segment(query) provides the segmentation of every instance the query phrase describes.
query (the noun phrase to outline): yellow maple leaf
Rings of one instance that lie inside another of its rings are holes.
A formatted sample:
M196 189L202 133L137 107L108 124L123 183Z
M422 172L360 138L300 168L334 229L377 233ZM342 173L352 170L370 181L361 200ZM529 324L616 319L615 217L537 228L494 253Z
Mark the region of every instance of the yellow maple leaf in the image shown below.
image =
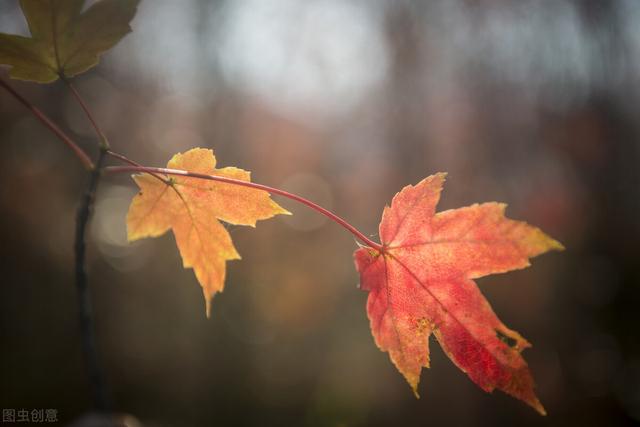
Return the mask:
M209 317L211 300L216 292L223 291L227 260L240 259L229 234L219 220L235 225L255 226L257 220L267 219L279 214L291 214L271 199L266 191L220 182L208 181L190 177L166 177L166 183L149 174L133 175L141 191L133 198L127 217L128 240L132 241L147 237L157 237L172 229L185 268L192 268L203 290L206 303L206 312ZM212 150L198 148L174 155L166 167L198 173L216 175L250 182L250 172L235 167L215 168L216 160Z

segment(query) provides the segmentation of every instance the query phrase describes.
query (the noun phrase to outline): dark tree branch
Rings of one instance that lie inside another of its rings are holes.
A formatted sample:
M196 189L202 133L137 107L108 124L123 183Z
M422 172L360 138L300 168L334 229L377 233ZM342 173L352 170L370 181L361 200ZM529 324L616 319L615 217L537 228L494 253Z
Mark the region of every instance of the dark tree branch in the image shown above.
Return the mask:
M109 411L111 406L104 375L100 366L96 344L91 300L86 269L86 229L92 213L96 192L101 177L103 161L106 156L106 149L101 149L96 163L96 167L91 171L87 188L81 200L76 219L75 252L75 278L78 297L80 331L84 357L87 368L93 394L93 399L96 410L103 412Z

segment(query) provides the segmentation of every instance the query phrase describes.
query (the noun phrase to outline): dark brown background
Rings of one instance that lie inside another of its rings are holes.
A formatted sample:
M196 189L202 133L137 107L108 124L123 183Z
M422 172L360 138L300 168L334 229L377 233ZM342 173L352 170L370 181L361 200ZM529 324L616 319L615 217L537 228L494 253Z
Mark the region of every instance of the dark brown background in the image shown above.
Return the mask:
M440 209L493 200L508 202L508 215L539 226L566 245L567 252L541 256L530 269L482 279L478 283L502 320L535 344L524 353L538 382L538 393L550 414L545 418L501 393L485 394L452 365L432 341L432 369L423 373L419 401L371 337L351 255L356 246L351 236L307 209L279 199L295 216L260 223L256 229L231 228L243 261L229 263L226 291L214 300L212 319L205 319L201 292L191 271L183 270L172 236L127 245L123 218L135 188L126 175L103 180L90 233L90 273L100 351L117 409L133 414L149 426L257 425L309 426L528 425L632 425L640 421L640 349L638 335L640 209L639 149L640 3L633 1L352 1L145 1L133 23L134 32L103 59L101 66L75 80L117 150L149 165L163 166L172 154L196 146L213 147L221 164L251 169L254 181L291 189L330 208L374 238L382 209L399 189L437 171L450 172ZM91 406L80 350L72 272L74 212L87 177L73 156L5 92L0 97L0 275L0 343L0 405L4 408L57 408L64 423L76 418ZM51 115L88 150L95 146L95 138L63 85L10 84ZM0 31L27 33L16 0L0 2Z

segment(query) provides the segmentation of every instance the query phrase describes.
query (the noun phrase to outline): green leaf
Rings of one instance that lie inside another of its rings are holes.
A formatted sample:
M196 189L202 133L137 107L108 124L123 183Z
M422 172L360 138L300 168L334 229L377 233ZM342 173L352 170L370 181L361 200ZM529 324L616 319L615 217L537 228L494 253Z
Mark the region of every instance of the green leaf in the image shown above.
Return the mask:
M24 37L10 34L0 33L0 63L12 67L9 74L11 78L45 83L53 82L61 76L71 77L86 71L98 64L100 56L112 47L131 30L129 24L135 15L139 0L102 0L97 2L81 14L84 0L21 0L20 4L27 21L32 37Z

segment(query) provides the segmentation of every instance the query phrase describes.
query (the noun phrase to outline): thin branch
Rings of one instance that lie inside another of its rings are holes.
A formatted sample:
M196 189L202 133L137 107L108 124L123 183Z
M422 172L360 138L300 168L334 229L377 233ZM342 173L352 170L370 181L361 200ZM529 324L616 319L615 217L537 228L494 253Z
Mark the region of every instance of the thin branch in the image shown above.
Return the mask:
M298 195L290 193L286 191L261 184L220 176L197 173L174 169L152 167L136 166L114 166L104 168L105 172L112 173L125 173L129 172L150 173L181 176L215 181L257 189L285 197L303 204L317 211L343 227L368 246L375 249L379 252L383 252L383 248L380 244L373 241L366 236L352 225L332 212Z
M121 154L108 150L107 153L109 155L130 165L138 167L144 167L141 164L133 160L132 160ZM169 181L161 176L155 173L151 173L149 174L153 176L161 181L166 184L169 184Z
M93 163L87 154L47 116L23 97L3 80L0 78L0 85L19 101L22 104L33 113L35 117L39 120L73 151L86 168L90 170L94 168Z
M65 83L78 103L81 107L91 124L99 138L101 146L105 148L105 149L109 149L109 144L105 134L98 125L88 107L79 93L76 89L74 85L65 77L61 74L60 76L61 80Z

